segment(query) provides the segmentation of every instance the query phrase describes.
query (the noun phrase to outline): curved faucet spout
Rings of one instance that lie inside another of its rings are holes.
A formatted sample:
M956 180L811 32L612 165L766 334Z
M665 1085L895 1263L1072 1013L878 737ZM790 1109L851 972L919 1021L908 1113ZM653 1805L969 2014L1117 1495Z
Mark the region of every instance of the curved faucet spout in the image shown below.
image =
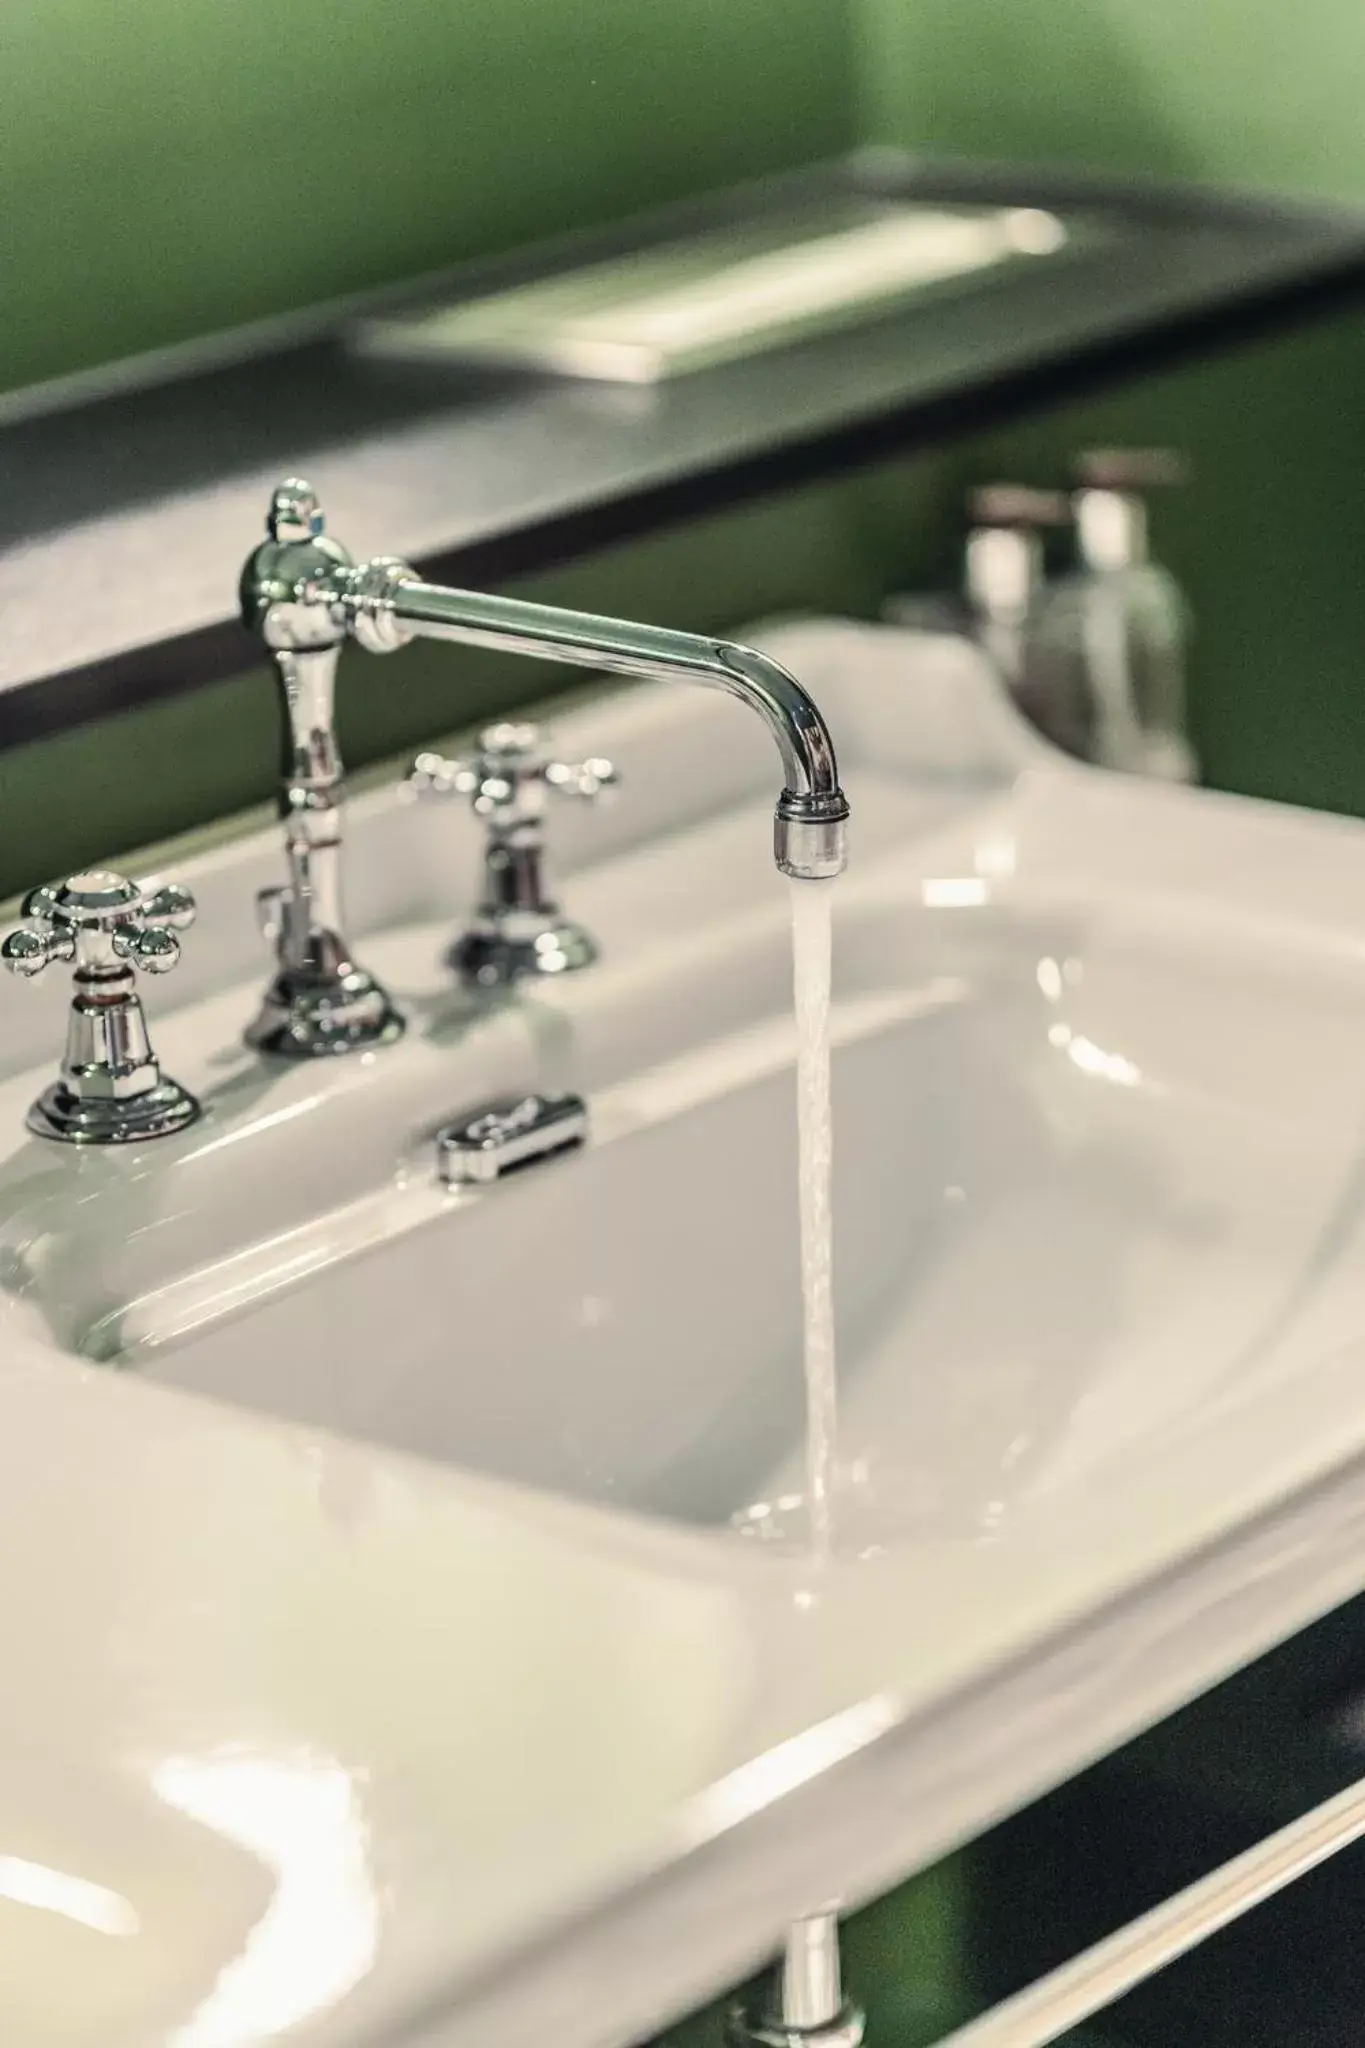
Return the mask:
M845 866L849 807L839 783L833 742L821 713L801 684L779 663L755 649L698 635L423 582L405 562L381 557L355 569L346 577L341 601L356 638L372 652L390 652L417 636L477 645L637 678L686 680L719 689L747 704L763 719L778 746L785 781L775 811L774 857L782 871L798 879L826 879Z
M285 828L288 880L281 889L265 892L263 924L275 944L278 970L248 1036L253 1045L301 1059L385 1043L403 1031L402 1017L374 976L358 965L345 935L340 890L344 793L334 714L334 681L341 648L350 636L373 653L391 652L419 636L476 645L643 679L673 678L720 689L754 709L775 739L784 782L775 809L774 854L779 869L800 881L833 877L845 867L849 805L840 787L833 745L821 712L797 679L770 656L724 640L427 583L400 559L379 557L356 566L344 548L328 536L317 496L305 480L291 477L272 496L265 539L245 563L240 589L242 617L274 657L279 682L284 746L280 807ZM583 961L567 962L561 946L552 953L555 970Z

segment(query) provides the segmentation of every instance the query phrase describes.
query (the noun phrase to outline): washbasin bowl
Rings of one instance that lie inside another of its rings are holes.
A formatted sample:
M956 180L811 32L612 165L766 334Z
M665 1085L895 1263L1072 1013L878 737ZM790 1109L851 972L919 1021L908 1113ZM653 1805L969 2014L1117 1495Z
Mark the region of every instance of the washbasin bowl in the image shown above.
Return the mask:
M1349 1207L1357 1134L1334 1085L1355 1044L1365 976L1326 962L1286 982L1253 933L1220 932L1201 913L1156 918L1137 898L1015 878L929 874L916 861L838 888L834 1044L836 1281L842 1414L838 1490L844 1540L864 1547L932 1532L963 1537L998 1529L1028 1492L1096 1477L1107 1458L1145 1455L1257 1376L1291 1369L1298 1323L1329 1284L1365 1301L1348 1262L1313 1279L1314 1246ZM785 1000L786 932L776 913L745 951L753 1007L726 1032L596 1091L590 1144L489 1189L445 1191L422 1153L397 1184L102 1311L71 1334L79 1352L196 1391L442 1462L619 1509L785 1537L799 1523L804 1419L791 1017ZM1045 786L1014 802L1014 826L1066 793Z
M1354 833L1259 806L1126 783L1064 764L1028 740L1004 704L956 689L918 731L898 724L893 638L871 643L886 667L853 690L837 663L823 677L817 629L800 662L833 707L859 826L852 869L829 889L835 931L833 1033L835 1299L839 1350L838 1534L849 1548L989 1534L1043 1493L1093 1487L1106 1462L1142 1459L1316 1356L1365 1304L1354 1270L1365 955L1341 940ZM210 996L166 1024L166 1053L208 1106L203 1124L125 1159L23 1141L0 1159L0 1315L75 1358L463 1471L624 1512L780 1541L801 1528L804 1424L789 897L767 856L767 763L758 734L754 797L640 842L573 879L574 907L604 943L597 967L514 1000L463 997L438 978L445 924L401 920L367 939L367 955L410 1006L408 1038L382 1057L281 1071L223 1043L252 992ZM590 1107L589 1143L489 1189L446 1190L436 1175L435 1130L492 1097L530 1089L580 1092ZM642 693L615 713L621 725L661 718L658 759L675 762L690 730L677 703ZM696 767L754 738L699 699ZM0 1084L0 1111L18 1125L28 1081ZM935 775L910 771L929 741L941 749ZM1334 831L1348 858L1328 879Z

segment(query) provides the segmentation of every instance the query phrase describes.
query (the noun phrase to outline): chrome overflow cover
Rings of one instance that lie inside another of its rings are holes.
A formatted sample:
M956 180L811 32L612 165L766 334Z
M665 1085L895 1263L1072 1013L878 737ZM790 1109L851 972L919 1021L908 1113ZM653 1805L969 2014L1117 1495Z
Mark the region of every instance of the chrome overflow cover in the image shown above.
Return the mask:
M438 1130L435 1139L438 1176L447 1185L489 1184L512 1171L581 1144L588 1134L588 1109L582 1098L571 1093L552 1097L530 1094L496 1100Z

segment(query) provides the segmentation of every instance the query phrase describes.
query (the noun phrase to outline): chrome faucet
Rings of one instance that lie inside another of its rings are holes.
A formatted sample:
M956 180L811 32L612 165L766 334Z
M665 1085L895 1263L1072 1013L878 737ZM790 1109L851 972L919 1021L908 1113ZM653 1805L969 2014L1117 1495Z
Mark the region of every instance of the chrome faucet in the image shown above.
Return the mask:
M418 754L405 786L420 799L465 799L486 826L482 891L472 920L451 945L446 960L462 979L481 987L506 986L529 976L561 974L589 964L596 956L596 944L582 926L565 916L549 892L546 874L544 814L550 793L592 801L617 782L614 764L598 756L571 763L552 758L539 729L532 724L503 722L485 728L471 759L451 759L430 751Z
M817 706L795 678L769 656L724 640L426 583L403 561L385 556L359 564L326 535L317 496L306 482L291 478L272 495L267 540L246 562L241 587L243 618L275 654L283 695L286 770L281 803L291 873L274 922L280 968L249 1038L258 1045L293 1056L350 1049L397 1035L402 1022L377 982L356 965L342 930L339 867L342 839L342 777L333 719L335 669L340 647L351 636L372 653L393 652L418 636L482 646L642 679L664 678L699 683L737 697L761 717L777 745L784 776L774 818L774 855L781 872L798 879L831 878L845 866L848 804L840 787L832 740Z
M288 881L257 899L263 930L276 947L277 968L257 1016L247 1030L248 1043L288 1057L310 1058L383 1044L401 1035L405 1022L379 981L355 961L344 933L341 880L344 779L334 717L336 667L348 628L331 595L352 569L346 552L325 537L315 498L307 484L287 482L273 493L267 525L268 539L248 558L240 594L245 623L263 639L276 661L282 713L282 765L278 809L284 828Z
M59 1078L31 1105L26 1122L33 1134L80 1144L130 1143L165 1135L194 1121L200 1113L198 1101L176 1082L162 1075L151 1046L135 980L135 966L157 975L174 967L181 953L177 933L192 922L196 907L188 890L170 883L149 894L121 874L96 869L32 891L22 906L26 923L9 933L0 946L0 956L11 971L32 978L56 963L74 963L75 990L68 1018L66 1049Z

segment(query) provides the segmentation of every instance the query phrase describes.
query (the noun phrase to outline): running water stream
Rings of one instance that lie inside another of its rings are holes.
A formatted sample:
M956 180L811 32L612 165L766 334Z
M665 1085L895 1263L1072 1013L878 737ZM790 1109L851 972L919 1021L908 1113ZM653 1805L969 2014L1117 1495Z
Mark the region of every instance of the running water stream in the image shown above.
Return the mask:
M835 1533L837 1394L835 1322L833 1296L831 1050L832 882L801 879L791 882L794 1005L797 1047L798 1198L805 1410L804 1484L747 1506L733 1516L731 1526L743 1536L801 1553L819 1565L831 1556Z
M817 1562L828 1558L832 1539L837 1418L836 1361L832 1262L832 1150L830 1012L832 941L832 883L795 880L791 884L795 1011L797 1033L798 1187L804 1328L804 1366L807 1416L805 1505L809 1545Z
M806 1463L804 1503L804 1546L817 1566L829 1560L834 1532L837 1413L836 1357L832 1268L832 1136L831 1077L832 883L794 879L791 885L794 989L797 1049L798 1175L806 1409ZM832 1907L792 1923L774 1985L775 2004L745 2036L752 2048L781 2036L795 2041L802 2035L829 2048L854 2048L862 2039L862 2016L842 1998L838 1918Z

